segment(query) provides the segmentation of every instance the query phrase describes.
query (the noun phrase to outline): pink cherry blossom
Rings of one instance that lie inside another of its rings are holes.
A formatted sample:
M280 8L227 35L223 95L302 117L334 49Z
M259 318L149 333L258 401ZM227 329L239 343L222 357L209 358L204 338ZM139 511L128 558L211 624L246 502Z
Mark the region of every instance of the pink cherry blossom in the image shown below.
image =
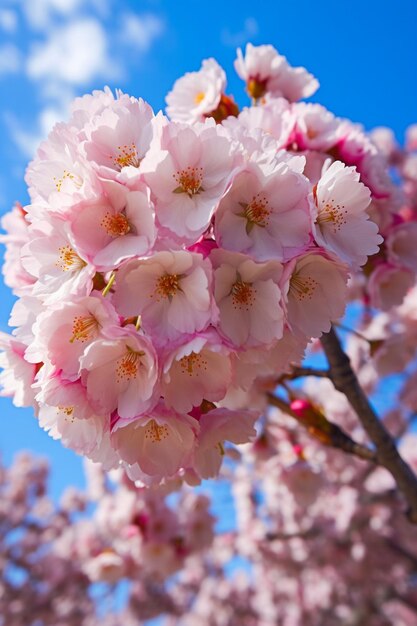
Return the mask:
M120 314L126 317L140 315L144 329L152 334L154 341L159 343L178 338L183 334L191 334L205 329L208 325L216 320L216 310L211 293L212 271L210 262L199 254L183 251L166 251L157 253L148 259L141 261L130 261L118 273L116 281L115 305Z
M292 114L296 120L296 125L294 133L294 138L300 151L308 149L313 150L326 151L335 145L343 137L343 129L338 119L329 111L319 104L307 103L297 103L292 105Z
M286 300L287 318L292 330L296 332L300 332L307 337L317 337L330 330L331 322L339 319L344 314L346 293L346 284L348 276L347 267L338 261L317 252L311 252L294 259L287 265L283 278L284 283L283 292Z
M198 429L198 423L191 417L178 414L161 406L156 406L153 411L130 422L125 427L121 422L117 422L112 434L112 443L117 449L121 459L135 470L135 466L146 475L159 480L166 476L172 476L186 463L194 446L195 438L195 433Z
M309 190L308 181L301 175L294 171L284 162L280 162L268 176L264 175L261 169L254 164L248 164L245 169L236 176L229 191L220 203L216 216L215 233L219 245L227 249L252 255L256 259L262 261L274 258L282 261L291 258L305 249L310 240L310 229L307 197Z
M31 386L34 381L38 368L37 364L28 363L24 356L25 351L27 346L6 333L0 332L0 347L2 351L0 354L0 366L3 370L0 375L0 380L1 388L0 395L13 397L14 406L30 406L33 402L35 394Z
M61 371L61 375L68 380L75 380L79 377L80 359L87 347L99 337L103 337L106 327L119 326L119 318L111 304L98 293L93 291L93 295L83 298L74 298L51 306L39 315L33 327L34 337L25 355L29 362L37 363L42 361L46 354L49 361L56 369Z
M146 411L156 403L155 395L157 390L158 372L157 355L149 339L135 331L127 328L116 331L108 338L98 338L86 348L80 360L80 366L82 379L87 389L88 398L98 413L109 413L117 409L119 416L125 419L130 419Z
M251 347L270 343L282 337L283 331L283 324L282 295L278 284L282 276L282 265L276 261L270 261L266 263L256 263L248 256L219 249L213 251L210 256L215 269L214 274L215 284L214 289L216 301L220 311L219 330L236 347Z
M241 49L237 51L238 56L235 62L235 68L238 74L246 83L248 94L255 99L262 98L266 93L276 97L284 96L287 100L294 101L311 96L317 89L319 85L317 80L302 67L293 68L288 63L285 57L279 54L273 46L269 45L254 46L248 42L244 58Z
M156 215L160 224L171 232L173 237L189 245L195 243L209 226L214 212L229 184L235 164L235 159L230 141L223 130L208 119L205 124L198 124L191 127L173 122L162 129L161 146L155 144L154 149L150 151L142 165L145 181L150 186L155 205Z
M409 290L414 285L415 279L415 274L408 269L397 267L389 263L380 263L370 277L367 287L367 289L372 305L384 311L389 310L392 306L400 305Z
M86 261L74 244L68 231L67 222L57 218L52 218L48 221L37 222L31 226L31 240L22 249L22 263L25 269L37 279L33 289L33 294L43 299L45 303L50 304L57 302L70 294L79 295L87 295L92 289L92 280L96 269Z
M229 350L224 346L215 332L207 332L197 336L169 353L164 360L161 391L167 406L172 406L177 412L184 413L189 412L195 406L200 405L203 399L213 402L219 401L224 397L232 379L232 367Z
M84 202L73 207L70 222L71 233L77 246L98 270L107 271L119 266L123 260L136 256L142 256L148 253L155 242L156 234L153 205L150 199L150 191L144 184L137 184L135 190L131 191L114 181L104 181L103 185L107 195L95 201Z
M203 478L210 478L218 475L224 454L224 445L225 441L232 442L238 444L247 443L253 439L256 433L252 426L259 415L254 411L240 411L234 412L223 408L219 408L208 412L202 415L199 420L200 428L198 436L198 444L194 454L194 465L199 475Z
M210 58L203 61L200 71L187 73L176 81L172 90L166 97L167 106L166 110L168 115L172 120L191 124L198 121L204 121L204 117L210 114L218 107L222 93L224 92L226 84L226 76L224 71L214 59Z
M150 106L141 99L137 99L124 94L117 99L111 102L106 106L87 123L84 128L86 139L83 147L86 157L94 166L101 177L115 180L119 172L137 178L140 165L150 145L154 132L154 127L153 123L154 115ZM126 168L131 171L126 172Z
M370 220L366 210L370 201L370 193L368 188L359 181L359 173L352 167L347 167L339 161L335 161L324 173L314 189L314 198L315 204L313 229L316 241L325 248L338 255L342 260L355 267L364 264L369 256L378 252L378 245L383 242L375 223Z

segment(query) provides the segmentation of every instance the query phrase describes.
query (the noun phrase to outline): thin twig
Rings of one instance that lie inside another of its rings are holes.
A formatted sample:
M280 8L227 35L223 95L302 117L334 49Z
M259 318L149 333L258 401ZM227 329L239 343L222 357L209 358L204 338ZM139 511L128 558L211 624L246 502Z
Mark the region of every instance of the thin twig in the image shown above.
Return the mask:
M306 428L313 436L324 444L340 449L359 458L375 463L377 463L376 453L371 449L356 442L337 425L331 422L326 419L326 430L321 431L319 428L305 424ZM285 401L271 393L267 393L267 397L270 404L280 409L300 422L300 418Z
M306 377L309 376L327 378L329 377L329 369L319 369L311 367L303 367L292 365L291 373L287 376L290 378Z
M411 522L417 524L417 478L409 466L401 457L392 438L375 412L361 387L355 374L335 332L333 328L327 333L321 336L321 342L329 363L331 378L335 388L346 396L351 405L376 449L378 463L386 468L392 475L398 487L403 494L409 506L408 517Z

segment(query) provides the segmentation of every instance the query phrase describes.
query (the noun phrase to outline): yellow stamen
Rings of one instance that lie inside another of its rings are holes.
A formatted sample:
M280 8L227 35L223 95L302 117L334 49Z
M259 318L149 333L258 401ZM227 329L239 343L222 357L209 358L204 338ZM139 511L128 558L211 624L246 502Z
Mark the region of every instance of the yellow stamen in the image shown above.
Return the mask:
M244 210L239 215L246 218L247 222L246 229L248 235L255 225L263 228L267 226L269 222L268 219L271 211L268 207L269 201L261 194L257 194L248 205L242 202L239 203Z
M158 278L155 289L154 293L150 294L151 299L155 295L158 302L162 298L168 298L170 301L176 295L179 290L181 290L180 283L181 275L175 274L166 274Z
M240 309L245 308L248 310L252 306L255 301L255 297L256 291L253 287L251 283L244 282L239 278L232 287L231 292L233 304L234 308L238 308Z
M178 185L173 191L173 193L186 193L191 198L204 190L202 186L203 170L201 167L192 167L190 166L185 169L176 172L173 176Z
M151 419L147 424L145 430L145 439L149 440L153 443L160 442L165 439L169 436L169 431L166 425L158 425L154 419Z
M111 214L108 212L101 221L101 225L106 231L110 236L115 237L123 236L129 233L131 228L128 220L123 213Z
M332 225L335 233L341 229L341 227L347 223L346 217L348 213L344 205L335 204L334 200L330 201L332 202L327 202L319 211L316 222L319 226L324 225Z
M82 185L82 180L77 176L66 170L64 170L61 178L53 177L54 183L55 181L56 190L61 193L62 186L64 182L64 181L69 180L79 189Z
M63 271L74 271L83 269L87 265L72 248L68 245L62 246L58 249L59 255L58 261L55 263L56 267L57 267Z
M72 335L69 341L71 344L75 341L85 342L95 337L97 333L99 324L96 319L92 316L76 316L73 321Z
M118 359L116 365L116 378L117 382L121 382L124 380L130 381L136 378L141 364L141 358L146 353L142 352L137 352L133 350L128 346L125 347L127 351L125 355Z
M191 354L183 357L179 360L179 363L183 372L191 376L199 372L199 370L207 370L207 362L200 354L192 352Z
M316 280L310 276L301 276L300 273L296 273L291 277L290 284L290 291L298 300L302 300L311 299L318 285Z
M136 147L134 143L131 144L117 147L118 155L113 158L114 163L119 170L127 166L131 166L139 168L142 159L139 158Z

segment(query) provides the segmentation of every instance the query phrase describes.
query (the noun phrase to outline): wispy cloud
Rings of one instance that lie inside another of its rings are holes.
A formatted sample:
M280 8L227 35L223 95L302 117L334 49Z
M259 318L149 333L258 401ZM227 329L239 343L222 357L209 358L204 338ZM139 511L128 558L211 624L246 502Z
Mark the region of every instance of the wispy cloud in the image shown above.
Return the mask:
M235 48L243 45L258 34L259 30L259 26L255 18L249 17L244 20L243 29L235 32L232 31L227 28L223 29L221 35L221 40L224 45Z
M42 30L46 30L52 27L57 17L69 18L78 12L81 8L83 4L83 0L22 0L23 11L30 27L34 29Z
M3 74L16 72L28 81L28 93L35 88L37 101L42 103L26 126L12 111L5 118L7 129L13 140L25 157L32 155L41 138L47 134L56 120L67 118L70 101L80 90L103 85L108 81L124 80L131 69L151 48L164 31L166 25L159 16L151 12L138 14L119 7L115 0L11 0L16 10L0 10L0 29L6 32L10 42L0 49L0 81ZM16 43L17 26L19 21L25 24L30 34L26 37L25 54L19 52Z
M52 31L43 43L37 43L33 45L27 61L27 73L31 79L64 83L76 86L86 84L99 77L106 78L112 78L118 72L115 64L108 56L108 45L106 33L99 21L93 17L74 21L66 25Z
M11 34L15 33L17 28L18 22L18 17L16 12L11 9L0 9L0 29L7 33Z
M137 15L132 13L124 13L121 17L121 24L119 34L121 39L124 40L125 45L129 45L141 52L147 52L151 47L154 42L164 31L164 23L160 18L152 14Z
M20 52L15 45L10 43L0 46L0 76L6 74L11 74L19 72L22 66L22 57Z

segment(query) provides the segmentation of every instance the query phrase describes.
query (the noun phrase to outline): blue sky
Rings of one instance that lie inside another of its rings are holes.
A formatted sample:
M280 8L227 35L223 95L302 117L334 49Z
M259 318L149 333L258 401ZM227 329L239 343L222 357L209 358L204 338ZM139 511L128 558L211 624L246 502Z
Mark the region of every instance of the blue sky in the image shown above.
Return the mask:
M27 196L23 179L26 165L38 143L47 133L54 121L65 118L69 103L74 96L108 85L144 98L157 110L164 106L164 97L176 79L186 72L198 69L203 58L214 56L228 73L229 90L241 105L246 103L243 86L232 70L236 47L250 41L255 44L271 43L295 65L303 65L319 79L321 87L313 99L323 104L338 115L363 123L368 130L379 125L391 126L401 142L406 125L417 121L417 4L414 0L380 1L372 0L343 2L326 0L224 1L201 2L188 0L0 0L0 214L5 213L16 199L26 204ZM53 487L56 494L67 482L81 482L80 462L71 451L66 451L38 428L30 410L15 410L8 399L1 399L0 450L8 462L16 449L27 448L46 455L51 459L55 472ZM13 297L4 286L0 286L0 328L5 331Z

